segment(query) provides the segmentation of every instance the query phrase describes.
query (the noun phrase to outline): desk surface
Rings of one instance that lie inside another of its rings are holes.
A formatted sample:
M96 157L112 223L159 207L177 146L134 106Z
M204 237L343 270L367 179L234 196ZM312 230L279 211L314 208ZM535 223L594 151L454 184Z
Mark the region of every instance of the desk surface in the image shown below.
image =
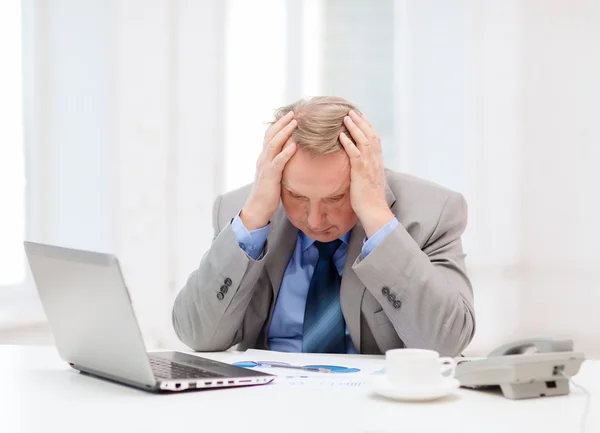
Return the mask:
M488 432L578 432L585 405L585 393L572 386L571 395L511 402L498 394L460 389L453 395L434 402L422 403L402 403L389 401L370 394L368 389L340 389L322 390L282 387L271 385L243 388L204 391L181 394L157 395L90 377L76 372L60 359L54 347L0 346L0 431L4 433L73 432L181 432L188 431L211 432L281 432L298 431L314 433L321 432ZM592 396L586 432L600 433L600 361L586 361L575 380L589 390ZM226 361L229 353L215 353L202 356Z

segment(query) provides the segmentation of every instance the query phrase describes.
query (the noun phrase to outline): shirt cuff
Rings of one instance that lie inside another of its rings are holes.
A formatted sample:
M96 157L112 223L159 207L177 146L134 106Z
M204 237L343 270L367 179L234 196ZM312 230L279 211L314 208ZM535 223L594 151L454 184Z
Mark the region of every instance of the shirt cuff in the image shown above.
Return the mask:
M394 217L373 235L369 238L365 238L363 242L362 253L363 258L367 257L384 239L390 233L399 225L399 221Z
M262 252L266 241L270 225L270 222L264 227L251 231L247 229L241 220L238 214L233 220L231 224L232 230L237 241L241 249L250 257L254 260L258 259Z

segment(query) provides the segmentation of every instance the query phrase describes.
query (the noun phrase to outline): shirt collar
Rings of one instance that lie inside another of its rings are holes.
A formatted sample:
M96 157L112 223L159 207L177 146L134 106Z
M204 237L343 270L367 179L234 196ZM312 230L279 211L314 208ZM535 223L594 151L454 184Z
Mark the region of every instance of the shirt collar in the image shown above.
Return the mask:
M299 229L299 236L300 238L302 251L304 251L314 244L315 240L309 237L303 232ZM351 233L351 229L349 231L339 238L344 244L348 245Z

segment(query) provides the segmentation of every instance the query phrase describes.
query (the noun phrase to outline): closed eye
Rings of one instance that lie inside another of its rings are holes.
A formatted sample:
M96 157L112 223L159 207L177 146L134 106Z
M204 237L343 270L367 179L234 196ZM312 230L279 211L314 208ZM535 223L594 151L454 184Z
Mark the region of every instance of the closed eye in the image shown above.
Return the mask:
M345 196L343 195L339 195L341 196L331 197L327 199L330 202L339 202Z

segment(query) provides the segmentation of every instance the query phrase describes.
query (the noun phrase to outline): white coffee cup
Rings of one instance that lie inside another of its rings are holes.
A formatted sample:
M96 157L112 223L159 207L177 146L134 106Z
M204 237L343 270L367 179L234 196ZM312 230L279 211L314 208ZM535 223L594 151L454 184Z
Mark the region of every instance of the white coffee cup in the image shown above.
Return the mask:
M386 351L386 375L391 384L398 387L411 388L435 385L440 383L443 379L455 376L456 362L453 358L447 357L440 358L439 353L433 350L417 349L394 349Z

